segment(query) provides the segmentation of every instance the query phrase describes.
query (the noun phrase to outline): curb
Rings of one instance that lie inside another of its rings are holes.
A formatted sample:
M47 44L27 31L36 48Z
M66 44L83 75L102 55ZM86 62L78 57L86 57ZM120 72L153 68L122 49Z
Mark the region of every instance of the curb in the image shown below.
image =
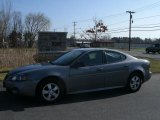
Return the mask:
M10 72L8 70L6 71L0 71L0 74L6 73Z

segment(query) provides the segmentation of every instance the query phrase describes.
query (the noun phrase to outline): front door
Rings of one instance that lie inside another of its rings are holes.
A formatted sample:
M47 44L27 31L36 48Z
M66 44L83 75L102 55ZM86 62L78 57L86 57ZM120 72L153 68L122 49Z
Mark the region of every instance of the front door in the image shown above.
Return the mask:
M83 66L76 68L71 68L70 72L69 81L69 91L72 92L79 92L88 91L96 89L105 87L104 75L103 68L103 52L101 51L93 51L88 53L87 53L80 58L80 59L76 61L79 62L83 63Z

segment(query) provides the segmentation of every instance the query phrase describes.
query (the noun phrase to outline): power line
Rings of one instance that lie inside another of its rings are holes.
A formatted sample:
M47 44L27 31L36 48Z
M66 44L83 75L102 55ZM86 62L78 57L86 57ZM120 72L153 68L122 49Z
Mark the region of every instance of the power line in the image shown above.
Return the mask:
M138 27L145 26L146 27L147 26L151 26L152 27L158 25L160 25L160 23L155 23L153 24L145 24L135 25L131 28L134 28L138 26ZM109 31L115 31L129 29L125 26L121 27L115 28L112 29L109 29Z
M156 7L160 7L159 6L160 1L156 1L158 2L155 2L146 6L141 7L135 10L135 11L139 13L140 12L145 11L143 10L148 10ZM107 18L111 18L120 16L125 15L125 12L119 12L121 13L112 14L107 16L103 16L101 17L102 19ZM137 20L149 18L159 17L160 15L156 15L154 16L150 16L138 18L133 19L136 20ZM123 21L122 21L115 23L107 25L108 26L113 26L121 23L125 23L129 21L127 20ZM81 20L77 20L77 22L85 22L93 20L94 19L85 19Z
M158 3L160 3L160 1L158 1L156 2L151 4L137 9L134 11L139 12L140 12L140 11L148 9L150 6L155 7L152 5L156 5L156 7L159 7ZM99 18L105 19L103 18L110 18L119 16L124 15L125 15L125 12L119 12L121 13L112 14L107 16L103 16ZM77 20L77 22L84 22L94 20L92 19L86 19L82 20Z
M151 6L155 7L152 5L157 5L155 6L159 7L158 3L160 3L160 1L158 1L156 2L151 4L137 9L134 11L139 12L140 12L140 11L148 9L150 6ZM103 19L105 18L109 18L116 17L118 16L125 15L125 12L121 12L119 13L113 14L106 16L99 17ZM77 20L77 22L85 22L93 20L94 19L86 19L82 20ZM127 21L122 21L120 22L111 24L108 26L114 25L125 22ZM145 17L143 18L136 18L139 19L144 19L149 17ZM148 16L151 17L153 16ZM154 15L153 17L155 17ZM159 16L159 15L158 14L158 16Z
M115 17L123 15L125 15L125 12L121 12L123 13L119 13L115 14L102 17L101 16L102 19L110 17Z
M149 16L137 18L133 19L135 20L144 19L148 18L152 18L159 17L160 15L160 14L156 15Z
M152 24L148 24L136 25L139 26L149 26L156 25L160 25L160 23L156 23Z
M122 13L118 13L105 16L99 17L102 19L107 18L111 18L123 15L126 13L124 12L120 12ZM93 20L94 19L86 19L82 20L75 20L78 22L85 22Z
M137 18L133 19L135 20L139 20L143 19L150 18L160 17L160 14L156 15L149 16ZM107 25L108 26L113 26L121 23L125 23L129 21L127 20L123 20L125 21L122 21L115 23Z
M122 29L117 29L109 30L110 32L114 32L124 30L128 30L130 28L120 28ZM156 26L144 27L143 27L136 26L131 28L155 28L160 27L160 26Z
M143 32L148 31L159 31L160 29L153 29L149 30L132 30L135 31L145 31Z
M121 33L128 32L128 30L124 30L126 31L122 31L112 32L109 31L108 33L112 34L113 33Z
M122 28L118 29L112 29L108 31L113 32L124 30L128 30L130 28Z
M155 31L160 31L160 29L153 29L149 30L132 30L132 31L137 32L141 32L144 31L142 32ZM124 31L120 31L114 32L109 32L107 33L112 34L121 33L128 32L128 30Z
M160 1L158 1L156 2L146 6L141 7L135 10L136 12L140 12L140 11L148 9L150 7L156 7L154 6L159 7L158 3L160 3ZM119 16L124 15L125 15L125 12L122 12L118 13L105 16L99 17L103 19L106 18L110 18ZM85 22L93 20L94 19L89 18L91 19L88 19L76 20L78 22Z
M140 29L142 30L134 29L131 31L140 32L144 31L142 32L153 31L160 31L160 27L159 29L154 29L148 30ZM122 31L110 32L111 31L107 32L111 34L114 33L112 34L121 33L128 32L128 30L123 30L125 31Z
M160 27L160 26L152 26L148 27L131 27L134 28L155 28Z
M123 20L125 21L122 21L114 23L107 25L108 26L113 26L121 23L125 23L129 21L127 20Z
M156 2L151 4L140 8L136 9L136 13L137 11L138 13L142 11L154 8L158 6L159 6L160 1L158 1ZM159 25L160 23L155 23L157 24L148 24L138 25L138 27L136 26L132 27L135 28L156 28L156 27L158 28L159 26L151 26L154 25ZM123 27L116 29L117 28L111 29L108 31L111 33L116 33L127 32L128 28L124 28ZM144 17L136 18L133 20L138 20L152 18L159 17L160 15L151 15L153 16L148 16ZM119 16L124 14L124 12L120 13L115 14L102 17L101 16L102 20L104 18L110 18ZM125 23L129 21L127 20L123 20L125 21L122 21L115 23L107 25L108 26L113 26L121 23ZM84 22L89 21L94 19L87 19L85 20L76 20L79 22ZM135 31L156 31L154 30L132 30ZM141 26L146 26L144 27L139 27ZM160 29L155 29L158 30ZM149 26L151 27L148 27Z
M143 11L147 9L152 9L158 7L159 7L159 5L160 1L158 1L156 2L146 6L144 6L135 10L137 13L138 11L138 13Z
M155 15L153 16L149 16L137 18L133 19L135 20L139 20L149 18L159 17L160 15ZM116 23L110 24L107 26L113 26L121 23L125 23L129 21L127 20L119 22ZM151 25L155 25L160 24L160 23L156 23L158 24L146 24L140 26ZM115 27L113 30L116 29ZM117 29L119 29L118 27Z

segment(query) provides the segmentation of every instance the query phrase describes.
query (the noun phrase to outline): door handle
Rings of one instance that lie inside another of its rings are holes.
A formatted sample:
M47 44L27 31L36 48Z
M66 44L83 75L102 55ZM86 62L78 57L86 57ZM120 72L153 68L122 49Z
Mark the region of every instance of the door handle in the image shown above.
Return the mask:
M125 68L130 67L128 65L124 65L126 66L122 66Z
M104 68L99 68L95 71L99 71L99 72L104 70L102 69Z

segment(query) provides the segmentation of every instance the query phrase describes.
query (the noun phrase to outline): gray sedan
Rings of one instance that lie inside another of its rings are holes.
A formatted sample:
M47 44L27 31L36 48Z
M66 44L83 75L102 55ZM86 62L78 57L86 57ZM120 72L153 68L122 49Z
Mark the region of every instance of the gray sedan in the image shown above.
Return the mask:
M65 54L54 61L47 63L42 63L30 65L18 68L9 72L6 76L4 80L3 84L6 90L14 94L19 94L31 96L36 96L40 100L47 102L55 102L65 94L71 94L87 92L117 88L124 87L131 92L137 92L141 87L142 83L143 83L150 79L151 75L150 68L150 61L142 59L138 59L125 53L115 50L99 48L83 48L81 49L75 49Z

